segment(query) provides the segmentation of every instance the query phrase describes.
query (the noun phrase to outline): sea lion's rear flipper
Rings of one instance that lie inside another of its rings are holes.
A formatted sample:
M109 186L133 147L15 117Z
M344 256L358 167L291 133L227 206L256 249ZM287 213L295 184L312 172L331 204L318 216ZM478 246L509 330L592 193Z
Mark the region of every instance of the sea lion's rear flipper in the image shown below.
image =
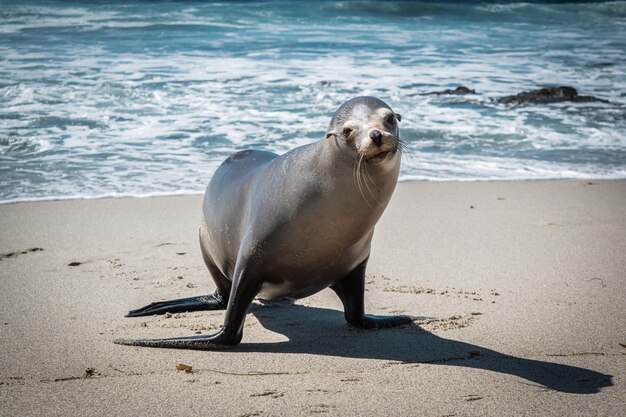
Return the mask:
M365 271L368 258L360 264L343 279L330 287L340 298L344 306L345 318L349 324L361 328L366 329L389 328L412 323L413 319L407 316L382 316L366 315L364 312L364 303Z
M136 317L169 313L196 311L203 310L219 310L226 309L228 297L221 294L220 290L216 290L214 294L184 298L159 302L154 302L144 307L138 309L132 310L127 313L126 317Z

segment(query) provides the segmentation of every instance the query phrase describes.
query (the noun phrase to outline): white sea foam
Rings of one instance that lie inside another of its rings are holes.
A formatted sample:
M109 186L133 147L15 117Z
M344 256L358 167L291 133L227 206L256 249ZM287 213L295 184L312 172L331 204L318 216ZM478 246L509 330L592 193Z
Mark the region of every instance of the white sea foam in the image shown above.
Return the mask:
M380 20L374 15L353 14L338 17L342 23L298 14L318 7L304 2L295 8L265 10L266 15L255 14L243 4L187 7L183 4L159 4L149 16L133 5L105 8L13 6L0 13L0 41L1 62L0 69L0 201L77 196L166 194L202 190L221 161L232 152L251 147L282 153L322 137L333 111L345 100L357 95L378 95L403 115L402 136L416 154L404 163L401 178L438 180L463 179L626 178L626 78L625 45L619 7L588 5L594 20L615 12L616 17L575 30L552 20L543 26L483 23L484 15L462 24L449 22L437 13L455 13L453 4L416 10L402 4L367 6L391 15L406 14L406 18ZM494 102L495 98L549 85L573 85L581 94L597 96L612 102L512 107ZM476 6L493 17L524 19L524 13L537 13L545 8L573 20L576 14L565 6L509 4ZM422 95L462 84L477 90L477 94L462 96ZM37 33L59 30L60 42L46 43ZM334 14L344 7L328 3L319 11ZM366 30L368 19L377 24L377 32ZM135 40L126 46L124 35Z

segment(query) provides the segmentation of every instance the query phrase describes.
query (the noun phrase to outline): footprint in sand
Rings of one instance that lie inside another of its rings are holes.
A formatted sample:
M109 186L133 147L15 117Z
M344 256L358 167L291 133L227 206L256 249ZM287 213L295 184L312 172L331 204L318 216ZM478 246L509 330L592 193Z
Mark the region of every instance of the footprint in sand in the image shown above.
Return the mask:
M44 251L43 250L45 249L38 247L35 247L24 250L5 253L0 254L0 259L5 259L16 258L22 255L27 254L34 252Z

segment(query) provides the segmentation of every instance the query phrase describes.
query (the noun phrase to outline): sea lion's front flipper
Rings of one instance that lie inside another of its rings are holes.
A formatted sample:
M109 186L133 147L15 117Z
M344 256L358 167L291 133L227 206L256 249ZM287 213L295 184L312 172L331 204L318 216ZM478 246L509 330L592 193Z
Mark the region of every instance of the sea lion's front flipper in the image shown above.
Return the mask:
M132 310L127 313L126 317L136 317L160 314L182 312L205 310L217 310L226 309L228 297L223 296L219 290L216 290L214 294L184 298L159 302L154 302L144 307L138 309Z
M411 324L413 321L412 317L399 315L397 316L387 316L369 315L365 315L362 323L357 326L366 329L371 329L390 328L398 326Z
M239 340L231 337L222 329L218 333L211 335L201 335L195 336L160 339L120 339L114 340L114 343L122 345L163 348L185 349L206 350L216 350L229 348L239 343Z
M225 349L236 345L242 340L245 317L252 302L259 291L261 286L261 280L246 271L250 268L244 260L239 260L235 269L234 279L226 310L224 325L221 330L214 334L162 339L120 339L114 340L115 344L148 347L205 350L212 350ZM187 299L182 299L177 301L183 301ZM198 297L192 297L191 300Z
M365 271L368 259L366 259L352 271L342 280L330 287L340 298L344 306L345 318L349 324L361 328L367 329L386 328L409 324L414 320L410 317L406 316L382 316L366 315L364 312L364 299Z

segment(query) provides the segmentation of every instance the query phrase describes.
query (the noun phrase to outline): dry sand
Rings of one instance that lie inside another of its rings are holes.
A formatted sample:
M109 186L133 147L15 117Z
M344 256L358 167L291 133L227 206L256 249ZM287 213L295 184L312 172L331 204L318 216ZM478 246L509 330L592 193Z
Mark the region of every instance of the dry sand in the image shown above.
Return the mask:
M332 416L623 415L626 405L626 335L626 181L549 181L545 182L421 183L401 184L377 229L368 273L366 301L370 313L402 313L416 317L415 325L380 331L356 331L345 324L338 299L328 290L295 303L254 304L248 316L242 345L230 351L206 352L138 348L112 344L113 339L188 335L215 330L222 323L223 312L200 312L129 319L123 313L155 300L208 293L214 288L201 259L197 241L201 196L64 201L0 205L0 415L34 415L85 416L96 415L210 415L220 416L327 415ZM177 362L192 366L193 374L175 370Z

